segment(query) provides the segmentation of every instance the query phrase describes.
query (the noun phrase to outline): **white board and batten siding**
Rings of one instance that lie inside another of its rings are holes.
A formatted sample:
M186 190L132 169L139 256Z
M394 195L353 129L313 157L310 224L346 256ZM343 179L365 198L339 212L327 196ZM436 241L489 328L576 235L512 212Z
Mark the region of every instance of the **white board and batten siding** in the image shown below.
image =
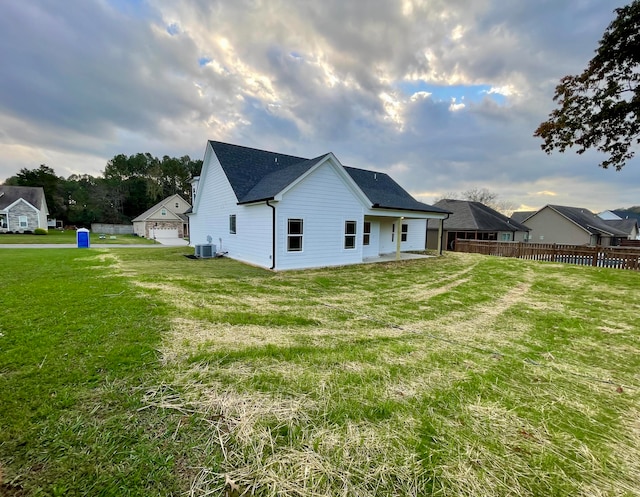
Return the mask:
M277 203L277 232L276 269L292 269L352 264L362 262L362 242L364 207L360 201L339 175L331 161L327 161L311 173L283 195L282 201ZM287 235L288 219L303 219L303 243L302 250L298 252L287 252ZM356 245L354 249L345 249L345 221L356 221Z
M209 243L208 236L218 252L224 252L229 257L260 266L270 268L272 264L271 260L272 240L271 234L272 222L272 209L263 203L252 205L238 205L236 196L215 154L211 152L202 168L206 175L201 176L197 188L199 192L194 212L190 217L191 245L204 244ZM231 215L236 215L236 233L230 233L229 219Z
M363 240L363 236L360 237L359 242L363 243L362 252L363 258L372 257L377 257L380 253L379 247L380 241L380 220L372 218L368 218L364 219L370 223L370 229L369 244L364 246Z
M208 145L200 179L197 187L199 192L193 212L190 216L190 244L194 245L212 243L216 245L219 251L219 237L226 241L228 233L228 217L231 212L235 211L237 202L235 195L217 158ZM212 242L207 241L209 236Z
M396 236L401 235L401 226L395 226L395 231L393 227L397 224L407 224L407 241L401 241L400 247L401 251L420 251L425 249L426 235L426 221L423 219L403 219L401 223L398 223L398 218L389 218L381 221L379 251L380 254L392 253L396 251L397 245Z

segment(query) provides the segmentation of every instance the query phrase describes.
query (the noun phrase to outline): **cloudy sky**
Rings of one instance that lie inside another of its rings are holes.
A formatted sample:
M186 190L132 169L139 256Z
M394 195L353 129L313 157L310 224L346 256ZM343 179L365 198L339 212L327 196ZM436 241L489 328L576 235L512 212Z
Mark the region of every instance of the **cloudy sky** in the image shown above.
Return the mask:
M640 159L634 159L621 172L599 169L597 153L545 155L533 133L553 109L552 95L561 76L582 72L603 33L625 0L231 0L3 0L0 11L0 182L24 168L33 169L44 163L66 178L73 173L99 175L113 155L149 152L155 155L202 157L208 138L310 158L332 151L344 165L387 172L418 199L429 204L449 193L485 187L520 208L539 208L549 203L584 207L597 211L640 204Z

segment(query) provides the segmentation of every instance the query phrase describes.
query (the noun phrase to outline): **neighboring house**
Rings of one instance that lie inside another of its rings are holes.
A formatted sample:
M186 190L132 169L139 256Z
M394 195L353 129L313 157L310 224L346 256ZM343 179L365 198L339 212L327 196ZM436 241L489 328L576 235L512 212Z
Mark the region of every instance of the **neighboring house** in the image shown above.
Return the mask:
M140 215L132 220L134 233L135 234L142 237L153 239L168 238L184 238L189 236L189 222L185 213L191 209L191 205L179 195L175 194L161 201Z
M0 232L19 232L32 231L37 228L48 229L47 221L47 217L49 213L45 197L44 191L42 187L33 187L0 185Z
M640 226L640 213L636 212L632 210L624 209L619 209L615 210L607 210L602 212L597 215L604 220L613 220L632 219L636 219Z
M634 240L640 240L640 213L629 210L608 210L598 214L599 217L611 225L629 233L629 239Z
M192 181L194 196L193 211L189 213L191 245L216 244L216 251L235 259L274 270L297 269L361 263L365 258L404 251L425 250L427 219L443 220L448 214L445 210L418 202L386 174L343 166L332 153L308 159L213 141L209 141L206 148L201 175Z
M525 218L523 222L530 230L530 241L537 243L551 243L581 245L599 245L604 246L619 245L621 239L628 239L628 233L611 225L587 209L555 205L547 205Z
M606 224L623 232L626 233L626 238L629 240L635 240L640 239L640 232L637 220L634 218L627 218L629 219L611 220L604 220Z
M527 241L529 229L521 223L512 220L495 210L479 202L460 200L445 199L437 202L434 205L451 213L450 217L443 222L444 239L446 240L446 248L450 250L454 248L455 239L493 240L502 241ZM428 248L434 248L438 242L438 231L430 226L428 232Z
M510 220L523 224L525 219L526 219L532 215L537 211L517 211L512 213Z

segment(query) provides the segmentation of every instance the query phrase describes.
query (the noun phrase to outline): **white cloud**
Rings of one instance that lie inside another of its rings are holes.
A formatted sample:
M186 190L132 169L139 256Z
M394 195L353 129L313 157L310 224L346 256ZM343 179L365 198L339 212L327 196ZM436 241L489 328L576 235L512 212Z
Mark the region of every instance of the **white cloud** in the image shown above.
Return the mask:
M96 175L114 154L148 152L152 154L201 157L207 139L218 139L306 156L332 151L346 164L392 171L395 180L416 192L460 191L483 185L518 203L533 205L550 199L526 192L555 191L557 203L623 206L640 202L640 173L632 163L620 174L597 169L597 155L543 154L532 132L553 108L552 91L560 76L581 71L591 55L617 4L595 0L541 3L449 0L369 0L310 2L293 1L150 0L130 8L104 0L68 0L63 10L45 0L6 3L0 20L0 57L7 70L0 82L0 181L24 167L34 168L44 162L63 176L80 171ZM406 97L395 86L403 81L490 87L484 100L440 99L421 89Z

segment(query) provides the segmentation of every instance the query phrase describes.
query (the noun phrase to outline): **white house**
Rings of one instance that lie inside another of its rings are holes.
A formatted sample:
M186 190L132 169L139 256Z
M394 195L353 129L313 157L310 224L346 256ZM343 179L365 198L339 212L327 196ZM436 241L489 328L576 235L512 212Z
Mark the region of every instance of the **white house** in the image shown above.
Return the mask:
M0 232L8 232L6 231L19 232L32 231L37 228L48 229L47 218L49 214L44 192L42 187L13 186L5 185L0 185Z
M313 159L308 159L213 141L209 141L206 148L201 175L193 180L193 209L189 215L191 245L214 244L217 252L223 252L229 257L255 265L275 270L297 269L361 263L366 258L388 253L425 250L427 219L440 224L449 214L445 210L418 202L386 174L343 166L331 152Z

